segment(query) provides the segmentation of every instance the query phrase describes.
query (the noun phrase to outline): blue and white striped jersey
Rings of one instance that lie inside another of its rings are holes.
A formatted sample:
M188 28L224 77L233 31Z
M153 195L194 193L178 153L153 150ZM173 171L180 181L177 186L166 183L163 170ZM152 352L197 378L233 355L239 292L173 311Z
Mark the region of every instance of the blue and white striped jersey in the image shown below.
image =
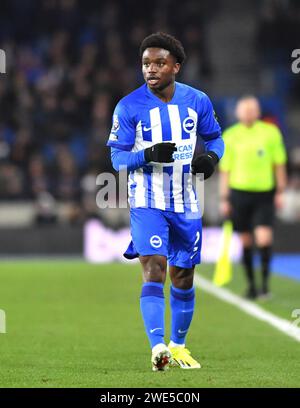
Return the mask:
M215 117L212 105L207 95L196 89L181 83L175 82L175 90L172 100L166 103L161 100L151 92L145 84L120 100L115 109L113 116L113 124L107 145L123 150L135 152L139 151L161 142L176 142L177 150L173 155L174 163L150 163L129 173L128 187L129 201L131 207L148 207L177 212L183 212L187 211L198 212L198 203L192 183L190 168L198 136L202 137L206 146L207 150L214 150L220 158L223 153L223 142L221 138L221 129Z

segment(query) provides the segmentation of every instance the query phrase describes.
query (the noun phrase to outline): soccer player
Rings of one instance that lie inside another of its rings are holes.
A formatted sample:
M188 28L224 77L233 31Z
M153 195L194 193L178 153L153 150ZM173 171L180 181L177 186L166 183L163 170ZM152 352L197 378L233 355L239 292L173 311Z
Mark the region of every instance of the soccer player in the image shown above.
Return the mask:
M224 217L231 217L235 230L239 232L243 248L243 262L248 283L246 298L254 299L259 295L261 299L270 297L269 287L270 265L273 236L273 222L275 206L281 208L283 201L283 195L286 185L286 154L281 134L276 126L259 120L260 114L260 106L258 100L252 96L247 96L240 99L237 104L236 113L239 122L226 130L223 135L226 148L224 156L220 163L220 181L221 211ZM255 282L253 263L253 246L254 242L259 250L262 270L262 287L258 293Z
M120 100L114 111L112 128L108 143L111 148L112 166L117 170L126 165L129 172L129 180L128 184L132 241L124 255L128 259L139 258L143 271L143 283L140 300L140 306L145 328L152 350L152 366L154 371L166 369L171 362L185 369L200 368L200 364L191 356L189 351L185 346L185 340L193 317L195 298L195 291L193 286L194 266L200 263L201 235L201 223L199 207L192 183L192 173L202 173L206 179L213 173L215 166L223 154L224 146L219 125L215 118L211 102L206 94L189 86L175 81L175 77L185 59L185 54L182 44L172 36L165 33L155 33L145 38L140 47L140 54L145 84ZM168 348L165 342L165 315L164 286L167 270L167 262L172 285L170 289L170 303L172 315L171 328L171 340ZM203 138L207 151L193 158L197 135Z

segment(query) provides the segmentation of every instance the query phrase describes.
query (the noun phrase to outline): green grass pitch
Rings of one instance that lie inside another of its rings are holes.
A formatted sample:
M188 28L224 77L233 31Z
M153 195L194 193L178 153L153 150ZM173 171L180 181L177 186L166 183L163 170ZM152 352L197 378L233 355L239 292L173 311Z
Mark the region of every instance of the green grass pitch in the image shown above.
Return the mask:
M0 266L0 309L5 310L7 322L7 334L0 334L0 387L198 387L299 387L300 369L300 343L258 320L198 289L196 295L197 305L187 343L193 354L203 364L200 370L182 370L174 367L165 372L151 372L150 351L139 310L139 300L141 281L140 267L136 264L122 264L92 265L78 261L41 261L7 262L1 261ZM261 306L290 321L292 310L300 307L300 283L274 275L272 282L274 298ZM241 294L245 288L241 270L236 266L234 279L229 288ZM211 279L212 265L202 265L196 270ZM169 334L169 308L167 308L167 338ZM168 304L168 282L165 291Z

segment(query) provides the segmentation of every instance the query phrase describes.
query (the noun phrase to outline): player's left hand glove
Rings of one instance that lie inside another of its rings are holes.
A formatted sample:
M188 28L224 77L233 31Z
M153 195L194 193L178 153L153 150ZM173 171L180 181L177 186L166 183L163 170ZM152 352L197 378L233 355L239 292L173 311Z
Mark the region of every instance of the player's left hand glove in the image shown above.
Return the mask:
M205 180L210 177L213 173L215 169L215 167L219 160L219 158L216 153L212 151L208 151L208 152L201 154L197 156L193 159L191 167L192 169L192 174L203 173L204 175L204 180Z

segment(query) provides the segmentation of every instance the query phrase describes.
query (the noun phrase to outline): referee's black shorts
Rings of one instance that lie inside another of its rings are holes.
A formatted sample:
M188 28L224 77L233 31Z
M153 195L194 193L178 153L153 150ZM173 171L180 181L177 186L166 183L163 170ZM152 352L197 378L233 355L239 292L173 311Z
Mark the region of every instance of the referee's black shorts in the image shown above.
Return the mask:
M268 226L272 227L273 225L275 211L274 202L274 190L266 192L250 192L232 189L231 188L230 199L232 210L232 221L234 230L240 232L247 232L258 226Z

